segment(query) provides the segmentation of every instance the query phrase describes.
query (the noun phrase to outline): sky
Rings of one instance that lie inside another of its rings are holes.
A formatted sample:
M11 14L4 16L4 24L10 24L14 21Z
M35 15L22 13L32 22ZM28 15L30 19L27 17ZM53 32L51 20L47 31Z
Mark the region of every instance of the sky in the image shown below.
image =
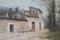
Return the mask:
M21 10L22 9L28 10L29 8L29 6L31 6L41 9L44 13L45 16L46 14L46 7L43 7L45 6L41 4L41 1L34 0L36 1L32 0L34 1L30 0L0 0L0 6L11 7L13 7L14 8L18 6Z

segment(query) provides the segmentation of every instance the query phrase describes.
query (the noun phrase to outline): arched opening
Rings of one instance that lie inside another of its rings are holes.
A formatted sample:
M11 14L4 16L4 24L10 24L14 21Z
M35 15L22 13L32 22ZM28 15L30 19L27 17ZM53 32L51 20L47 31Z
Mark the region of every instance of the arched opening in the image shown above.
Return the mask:
M35 31L35 22L32 22L32 31Z

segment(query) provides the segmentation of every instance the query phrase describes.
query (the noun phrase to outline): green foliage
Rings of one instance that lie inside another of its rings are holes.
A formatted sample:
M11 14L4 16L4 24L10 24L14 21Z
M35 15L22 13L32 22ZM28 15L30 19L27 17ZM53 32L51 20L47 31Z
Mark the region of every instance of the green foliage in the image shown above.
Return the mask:
M6 8L8 9L4 8L4 10L2 7L0 10L0 15L3 15L8 14L10 18L12 15L12 14L20 12L19 11L19 7L14 8L16 9L10 8Z
M45 5L43 5L47 8L48 12L47 10L48 14L48 25L47 23L48 28L52 31L55 31L56 25L56 17L55 10L56 6L55 8L56 4L55 6L55 0L41 0L44 1ZM46 5L48 6L45 6Z
M49 36L51 40L60 40L60 18L59 18L59 20L58 20L58 24L56 24L56 13L55 13L56 3L55 0L50 1L50 2L48 0L49 6L48 6L48 13L49 15L48 15L48 23L47 26L50 29ZM58 13L60 14L60 9ZM46 2L47 0L44 0ZM59 5L60 6L60 5ZM60 17L60 16L59 17ZM53 31L53 32L52 32Z
M9 8L8 13L12 13L12 8Z
M50 32L49 35L50 39L53 40L60 40L60 31L55 31L57 32Z
M15 10L16 14L19 10L19 7L16 7Z
M55 19L56 15L55 12L55 8L56 4L55 6L55 1L54 0L50 1L50 2L49 6L50 4L49 9L48 14L49 12L48 19L48 25L47 23L48 28L52 31L55 31L56 25L56 17Z

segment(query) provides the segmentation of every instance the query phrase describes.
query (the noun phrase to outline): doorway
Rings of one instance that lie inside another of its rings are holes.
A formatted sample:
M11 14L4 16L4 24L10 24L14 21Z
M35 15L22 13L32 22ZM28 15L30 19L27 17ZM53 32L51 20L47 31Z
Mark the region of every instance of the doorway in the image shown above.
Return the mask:
M10 24L10 32L14 32L14 25L12 24Z
M32 31L35 31L35 22L32 22Z

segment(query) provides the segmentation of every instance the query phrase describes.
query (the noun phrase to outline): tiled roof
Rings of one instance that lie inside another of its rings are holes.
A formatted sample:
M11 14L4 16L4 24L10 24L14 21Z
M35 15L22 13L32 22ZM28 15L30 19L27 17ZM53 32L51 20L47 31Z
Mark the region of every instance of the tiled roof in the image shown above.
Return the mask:
M33 17L33 15L29 15L21 14L21 15L33 18L39 18L39 17L34 15Z
M27 19L23 19L11 18L4 17L0 17L0 19L4 19L11 20L23 21L27 21Z

